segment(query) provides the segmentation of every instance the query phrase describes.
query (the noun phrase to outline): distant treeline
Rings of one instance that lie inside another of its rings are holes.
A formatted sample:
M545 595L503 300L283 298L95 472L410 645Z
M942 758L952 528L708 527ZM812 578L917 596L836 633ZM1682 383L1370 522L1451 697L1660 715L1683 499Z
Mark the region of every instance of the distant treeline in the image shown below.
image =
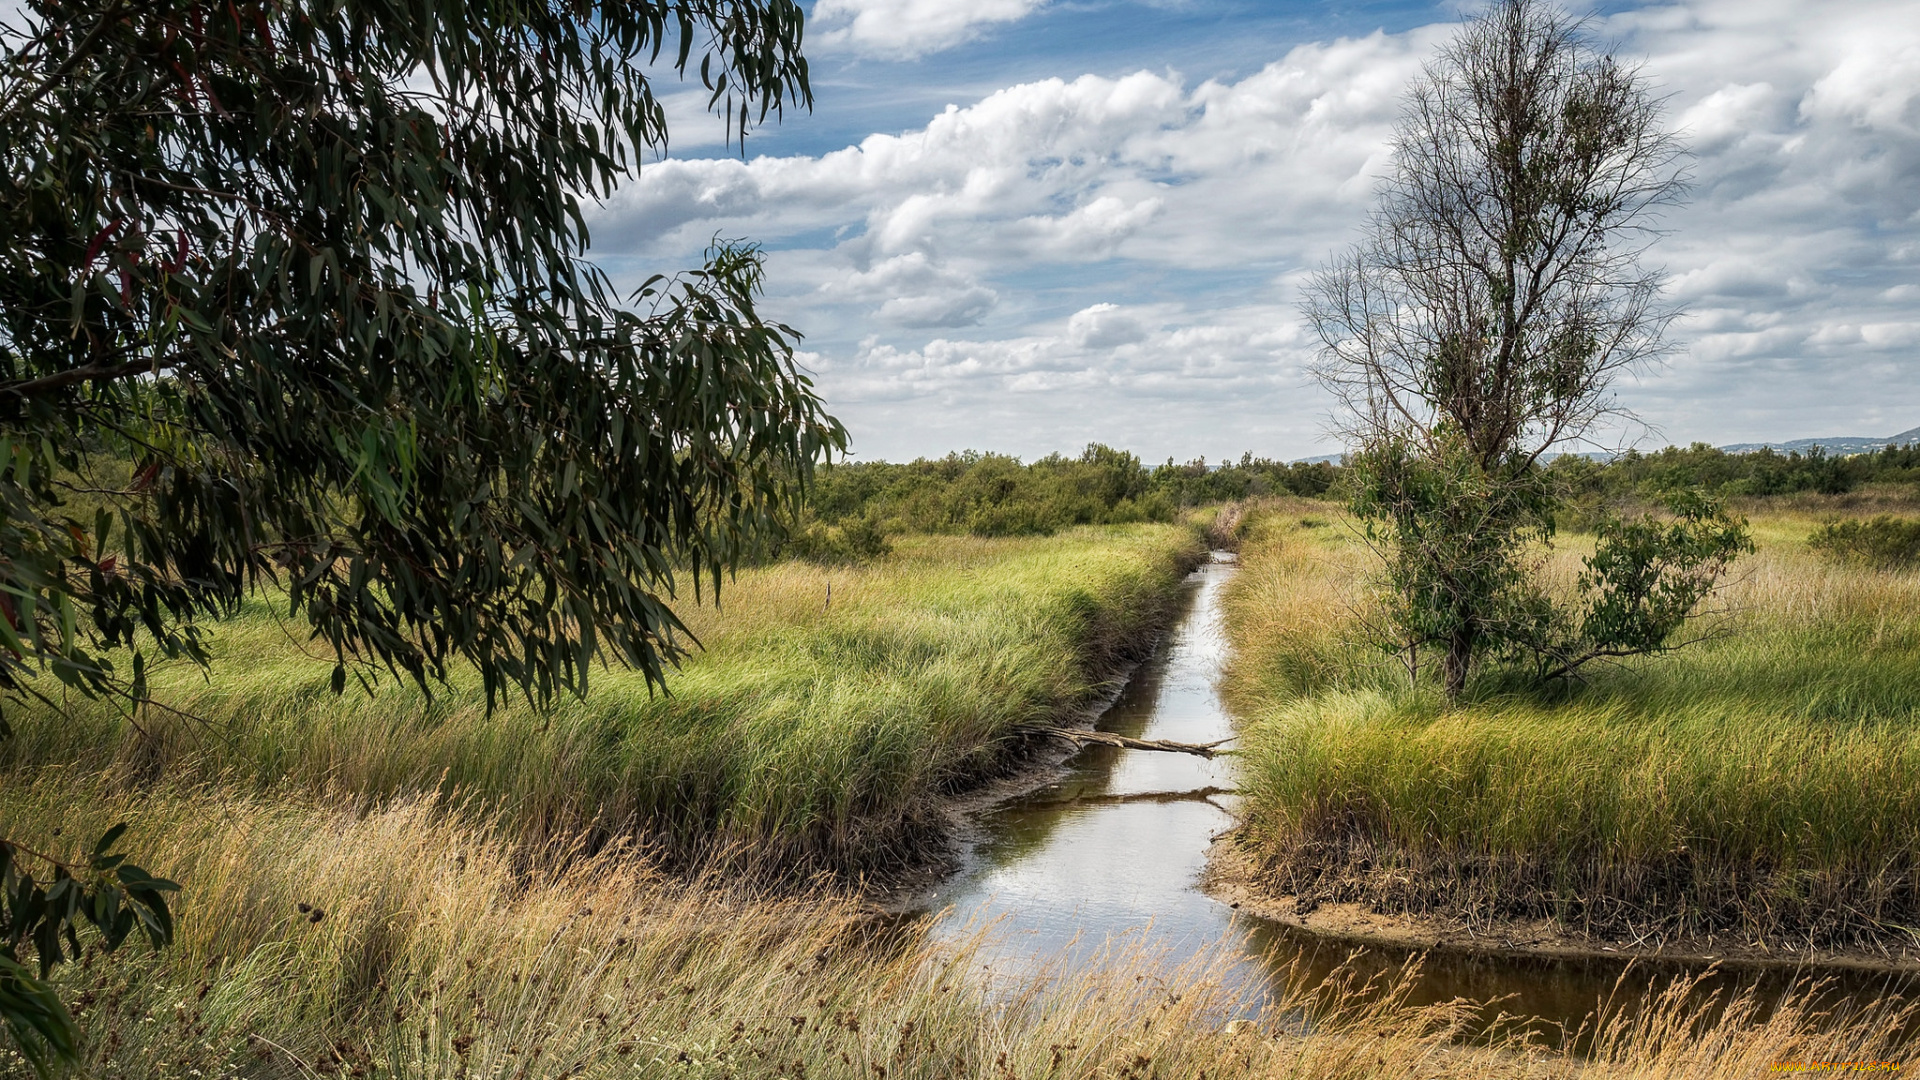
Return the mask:
M1130 453L1095 443L1073 458L1055 453L1027 464L1012 456L972 451L905 463L855 462L830 465L817 472L795 548L800 554L870 555L889 533L948 533L987 536L1046 535L1072 525L1174 520L1181 511L1195 506L1268 494L1325 495L1338 473L1337 467L1325 462L1289 464L1244 455L1239 462L1212 466L1203 460L1150 467Z
M1607 499L1657 499L1675 491L1694 490L1730 497L1759 497L1800 493L1843 494L1870 483L1912 483L1920 481L1920 443L1849 456L1829 456L1817 447L1810 451L1782 453L1769 449L1733 454L1699 442L1685 448L1670 447L1654 453L1629 452L1605 464L1574 456L1556 459L1550 470L1568 479L1577 493L1595 494Z
M1073 525L1172 520L1191 507L1266 495L1340 499L1342 468L1330 461L1286 463L1245 454L1236 462L1211 464L1203 460L1147 466L1134 454L1093 443L1076 457L1053 454L1026 464L1012 456L971 451L904 463L848 462L825 466L816 474L808 505L786 553L826 559L865 559L886 552L888 536L905 533L969 534L983 536L1046 535ZM1920 444L1843 457L1829 456L1820 451L1731 453L1698 443L1649 453L1629 452L1607 463L1570 455L1555 460L1548 468L1570 486L1576 513L1623 501L1660 499L1681 489L1731 497L1755 497L1810 492L1841 495L1869 483L1920 483Z

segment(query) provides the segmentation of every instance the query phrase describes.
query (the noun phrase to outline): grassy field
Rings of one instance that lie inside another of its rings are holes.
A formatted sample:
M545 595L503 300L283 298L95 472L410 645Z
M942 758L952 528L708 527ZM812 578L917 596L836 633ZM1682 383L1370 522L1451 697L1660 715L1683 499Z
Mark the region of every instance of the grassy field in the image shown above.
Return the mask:
M1663 1009L1601 1018L1592 1060L1497 1044L1470 1048L1449 1042L1469 1016L1464 1006L1410 1007L1339 981L1278 1001L1256 1021L1229 1022L1234 1004L1206 961L1172 971L1139 954L990 986L974 972L975 939L948 946L870 916L844 896L767 899L718 882L665 874L643 856L613 846L588 857L574 841L535 852L485 820L418 796L381 803L293 792L162 786L134 796L100 783L49 777L5 790L5 821L22 841L60 848L52 823L89 835L123 814L139 821L141 841L164 855L152 867L184 882L179 941L161 953L137 945L107 961L70 965L59 978L87 1033L85 1077L118 1080L284 1079L343 1076L406 1080L545 1078L839 1078L868 1080L1309 1078L1554 1077L1754 1077L1778 1061L1891 1060L1891 1015L1838 1017L1792 1001L1762 1021L1745 1002L1711 1022L1675 998ZM0 1048L0 1076L22 1080L32 1074ZM1297 1025L1306 1012L1318 1017L1310 1034Z
M762 867L861 870L909 857L937 799L1006 765L1021 736L1058 721L1151 641L1200 542L1192 529L1161 525L1086 527L1045 539L907 538L891 557L868 567L827 569L792 561L744 572L724 588L721 608L685 606L682 614L705 647L670 679L671 695L650 694L637 673L599 673L592 694L540 713L519 705L487 712L476 679L461 679L430 702L410 686L387 680L377 695L329 692L330 661L310 654L263 600L218 630L218 655L210 680L187 666L155 673L156 696L179 713L154 708L131 720L110 708L73 701L65 714L15 717L16 736L0 746L0 787L51 775L97 777L119 790L138 791L156 781L211 784L226 792L334 792L372 800L426 793L483 809L521 841L579 834L639 837L661 853L697 860L731 848Z
M1273 504L1253 517L1243 549L1245 568L1225 602L1237 652L1226 688L1244 718L1243 788L1250 819L1243 838L1266 868L1268 888L1324 900L1358 900L1392 912L1441 912L1460 917L1550 917L1573 929L1655 942L1683 936L1709 943L1836 947L1913 955L1920 930L1920 574L1829 562L1808 551L1806 538L1834 506L1751 508L1758 553L1737 565L1719 641L1594 672L1588 685L1541 692L1484 684L1454 709L1364 644L1366 552L1322 504ZM1564 572L1583 550L1582 537L1565 537L1552 559Z
M1118 1080L1122 1078L1753 1077L1780 1061L1889 1060L1897 1015L1838 1016L1800 1000L1761 1016L1751 1000L1708 1018L1678 992L1655 1010L1596 1017L1591 1058L1504 1043L1456 1044L1476 1010L1467 1004L1421 1007L1342 979L1293 989L1249 1021L1220 977L1232 949L1173 970L1144 953L990 982L978 976L980 936L954 943L873 911L845 884L760 892L715 852L730 843L771 865L796 852L834 866L900 843L937 794L1003 765L1017 732L1055 719L1142 643L1194 546L1193 531L1138 525L1028 541L904 540L888 562L860 571L779 564L743 575L720 610L691 618L708 647L662 700L611 674L590 699L542 716L514 709L487 716L464 686L430 706L398 687L371 701L325 693L326 663L303 657L262 608L227 629L214 683L168 672L170 702L210 717L206 728L147 716L140 727L96 713L26 723L0 774L0 832L35 849L62 853L118 820L135 824L127 844L152 871L182 882L177 942L64 966L55 978L86 1032L84 1077L135 1080L370 1078L429 1080L581 1077ZM1306 658L1235 686L1253 695L1348 685L1354 654L1324 618L1262 656ZM1284 558L1342 551L1329 526L1267 516L1235 603L1247 604ZM1301 582L1339 580L1291 574L1267 599L1301 608ZM25 1063L0 1048L0 1078L25 1080Z

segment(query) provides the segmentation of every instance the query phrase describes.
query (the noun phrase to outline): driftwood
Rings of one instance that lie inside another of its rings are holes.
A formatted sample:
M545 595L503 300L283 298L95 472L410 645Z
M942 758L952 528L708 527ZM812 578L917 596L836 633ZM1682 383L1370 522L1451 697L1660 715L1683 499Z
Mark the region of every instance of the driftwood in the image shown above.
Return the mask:
M1146 792L1126 794L1108 793L1070 796L1066 798L1034 801L1028 805L1047 807L1075 805L1111 805L1141 803L1205 802L1219 807L1213 800L1220 796L1238 795L1237 789L1224 787L1210 786L1194 790L1170 792Z
M1218 754L1233 752L1215 749L1232 740L1232 737L1206 743L1187 743L1168 740L1154 740L1138 739L1103 731L1080 729L1052 729L1047 733L1083 745L1094 744L1109 745L1129 749L1183 753L1211 759Z

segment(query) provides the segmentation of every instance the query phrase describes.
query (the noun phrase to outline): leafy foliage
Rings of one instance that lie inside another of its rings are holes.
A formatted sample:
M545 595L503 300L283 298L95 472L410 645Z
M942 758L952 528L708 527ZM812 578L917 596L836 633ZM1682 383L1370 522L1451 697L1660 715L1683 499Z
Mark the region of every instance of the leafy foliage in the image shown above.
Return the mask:
M887 536L905 533L967 533L980 536L1047 535L1073 525L1172 520L1179 509L1273 494L1323 497L1332 486L1339 470L1329 462L1284 463L1245 454L1239 461L1210 465L1203 459L1148 468L1133 454L1095 443L1073 458L1054 453L1025 465L1012 456L968 452L904 463L863 462L828 465L819 471L805 514L784 552L827 561L863 561L880 552Z
M1366 539L1383 558L1384 625L1376 627L1378 641L1419 675L1423 648L1442 645L1442 678L1464 680L1449 646L1465 637L1473 642L1474 654L1529 667L1538 681L1566 678L1596 659L1667 652L1716 588L1734 559L1754 549L1745 522L1727 513L1723 502L1693 490L1670 495L1663 514L1608 518L1598 526L1595 552L1584 559L1576 597L1554 597L1542 584L1530 554L1551 543L1563 494L1552 472L1516 460L1492 475L1477 467L1470 446L1453 441L1437 461L1402 442L1390 442L1350 459L1352 508L1366 523Z
M112 850L127 829L124 822L109 829L94 846L83 867L76 868L0 839L0 1014L16 1046L36 1070L45 1076L57 1060L71 1060L76 1056L78 1032L62 1001L45 981L54 967L81 954L81 920L92 926L101 949L114 951L137 926L156 948L171 942L175 926L164 894L178 889L175 883L152 876ZM43 884L22 860L37 860L47 866L50 879ZM29 969L23 959L33 961L38 972Z
M1211 466L1203 458L1178 465L1171 459L1153 470L1150 484L1154 491L1163 493L1175 506L1186 507L1274 495L1290 495L1308 498L1329 497L1339 474L1339 467L1331 461L1301 461L1289 463L1256 457L1248 451L1237 461L1227 460Z
M846 440L793 360L794 332L757 314L763 262L751 245L718 243L702 268L622 294L588 258L586 210L666 145L665 113L649 81L664 67L697 74L734 135L811 98L800 46L804 13L794 0L644 0L638 3L435 3L140 0L27 0L0 34L0 503L0 697L43 696L44 679L130 707L145 703L151 660L208 661L206 625L266 583L282 588L288 615L334 658L333 690L389 673L427 688L462 660L479 670L488 698L585 693L593 661L611 657L658 684L687 639L669 603L689 567L696 590L780 536L815 463Z
M903 464L880 462L844 463L820 469L807 507L814 521L840 530L862 520L884 533L959 533L983 536L1048 535L1071 525L1170 520L1173 506L1152 490L1152 474L1131 454L1094 443L1075 459L1055 454L1026 465L1011 456L970 452Z
M195 617L223 611L263 578L285 581L292 609L340 659L376 662L423 682L463 655L484 672L490 692L584 690L591 659L604 651L654 674L675 653L671 566L682 558L712 578L770 528L815 458L844 439L791 361L792 332L755 314L760 262L751 248L721 247L701 271L641 288L630 311L589 261L581 199L609 191L666 132L643 67L678 35L678 65L706 38L700 69L737 124L807 99L798 7L788 2L452 7L241 5L219 18L187 2L93 7L40 0L9 40L1 153L10 166L0 202L0 428L4 428L8 627L0 680L16 689L43 668L80 690L141 696L142 653L124 679L108 657L144 633L161 655L205 659ZM89 521L64 513L66 497L85 490L107 501ZM114 483L93 467L104 452L132 460L131 476Z
M1905 568L1920 563L1920 521L1897 518L1890 515L1878 515L1871 519L1826 522L1808 538L1809 546L1820 553L1839 560L1854 560L1885 568Z
M1648 514L1635 519L1615 518L1600 526L1595 553L1585 559L1579 586L1586 595L1576 638L1540 649L1544 679L1568 675L1595 658L1664 652L1717 586L1732 560L1754 550L1745 522L1730 515L1720 502L1696 492L1681 492L1668 501L1669 518Z
M1510 460L1492 472L1483 468L1469 443L1444 431L1437 455L1401 439L1387 439L1349 458L1352 510L1366 522L1366 538L1383 560L1381 583L1387 625L1377 628L1382 645L1403 655L1411 673L1420 671L1422 648L1441 645L1443 676L1451 686L1466 675L1454 643L1469 640L1474 652L1507 650L1538 639L1551 618L1551 607L1533 579L1523 549L1551 538L1553 499L1540 471L1523 460Z
M1650 453L1629 451L1603 465L1577 457L1560 458L1551 465L1576 499L1588 496L1607 501L1643 500L1657 503L1675 492L1691 490L1722 497L1749 498L1801 493L1844 494L1864 484L1885 480L1911 480L1914 467L1920 464L1920 448L1889 448L1872 453L1840 457L1830 456L1817 447L1805 452L1780 453L1767 448L1745 453L1731 453L1697 442L1686 448L1669 447Z
M783 554L822 564L864 564L883 558L892 552L891 529L874 514L870 512L856 517L845 517L836 525L826 525L810 514L804 514L781 549Z

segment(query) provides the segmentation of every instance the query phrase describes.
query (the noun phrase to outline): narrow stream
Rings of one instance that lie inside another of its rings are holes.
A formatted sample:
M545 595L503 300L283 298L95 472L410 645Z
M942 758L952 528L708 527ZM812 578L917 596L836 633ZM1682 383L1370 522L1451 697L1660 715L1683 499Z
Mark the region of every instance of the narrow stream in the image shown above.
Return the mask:
M1089 959L1108 949L1147 948L1171 966L1229 940L1242 956L1232 973L1256 1003L1269 980L1289 977L1317 982L1342 965L1391 977L1414 955L1411 951L1373 946L1362 951L1243 913L1200 892L1198 884L1213 838L1233 825L1232 761L1091 745L1068 761L1060 778L980 815L980 834L961 870L938 889L925 910L950 912L935 933L959 936L986 920L996 929L986 963L1013 973L1059 957ZM1485 1013L1531 1018L1528 1027L1548 1043L1577 1028L1603 1002L1630 1006L1654 982L1699 973L1679 965L1517 956L1437 950L1425 954L1409 998L1414 1005L1464 998L1488 1004ZM1204 743L1233 735L1232 722L1215 689L1227 652L1219 595L1236 570L1230 553L1218 553L1187 579L1178 624L1099 720L1097 728L1133 737ZM1842 972L1832 977L1827 995L1865 1003L1903 992L1904 984L1887 975ZM1793 982L1790 972L1714 972L1699 988L1702 994L1754 987L1776 996Z
M1002 944L995 960L1016 964L1023 956L1086 955L1122 938L1167 949L1175 962L1240 930L1235 911L1195 888L1212 837L1234 824L1223 791L1232 787L1230 760L1090 745L1070 760L1062 778L989 811L978 822L984 834L962 871L940 888L930 908L951 907L957 916L943 924L958 934L968 918L997 920ZM1230 562L1214 560L1189 577L1177 626L1100 718L1097 728L1133 737L1206 743L1233 733L1213 685L1228 648L1220 621L1219 592L1234 570Z

